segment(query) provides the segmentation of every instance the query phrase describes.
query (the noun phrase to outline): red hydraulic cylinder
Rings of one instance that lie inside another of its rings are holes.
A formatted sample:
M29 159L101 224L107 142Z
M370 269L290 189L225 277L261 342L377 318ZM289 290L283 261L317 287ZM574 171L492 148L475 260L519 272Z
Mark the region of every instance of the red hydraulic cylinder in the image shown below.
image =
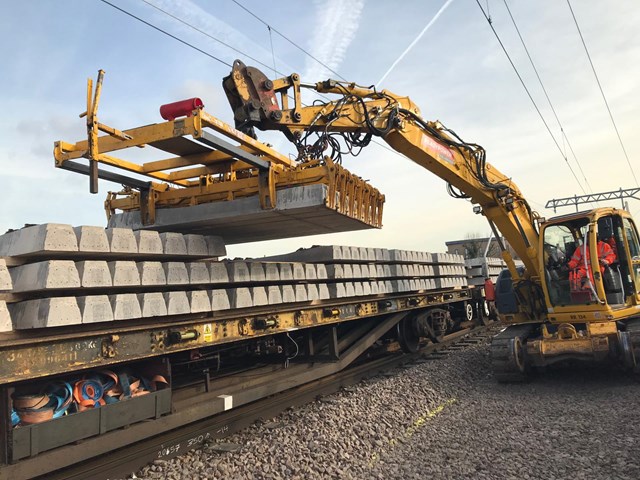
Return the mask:
M200 98L195 97L193 98L187 99L163 105L160 108L160 114L163 119L170 121L183 116L191 117L193 110L201 109L205 106Z

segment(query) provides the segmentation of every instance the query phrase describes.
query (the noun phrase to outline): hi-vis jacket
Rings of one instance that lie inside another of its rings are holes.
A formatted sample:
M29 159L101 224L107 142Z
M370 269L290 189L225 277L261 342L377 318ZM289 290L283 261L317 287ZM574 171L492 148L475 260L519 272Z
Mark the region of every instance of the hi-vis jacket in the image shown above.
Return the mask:
M612 263L616 260L616 256L610 245L603 241L598 241L597 247L598 257L600 265L600 269L601 273L604 273L604 268ZM586 270L585 262L582 260L583 246L578 246L574 252L573 255L568 264L569 268L572 269L578 268L582 270ZM590 250L587 245L586 252L586 262L590 262Z

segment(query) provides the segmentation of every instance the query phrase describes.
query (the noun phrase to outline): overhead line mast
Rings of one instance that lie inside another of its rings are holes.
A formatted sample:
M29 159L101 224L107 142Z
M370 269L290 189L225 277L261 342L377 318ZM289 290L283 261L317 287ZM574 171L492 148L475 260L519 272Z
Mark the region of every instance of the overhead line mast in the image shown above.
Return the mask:
M545 208L553 208L555 213L557 208L574 205L578 212L578 205L595 202L612 200L613 199L622 199L622 209L629 210L624 199L629 197L640 201L640 188L624 189L620 188L619 190L583 195L550 200L546 203Z

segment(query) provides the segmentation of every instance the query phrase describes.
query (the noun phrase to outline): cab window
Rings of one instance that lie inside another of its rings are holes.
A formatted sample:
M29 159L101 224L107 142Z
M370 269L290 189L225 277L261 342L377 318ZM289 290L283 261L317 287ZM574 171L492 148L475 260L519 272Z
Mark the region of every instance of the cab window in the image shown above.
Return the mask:
M625 232L629 245L629 253L633 260L640 260L640 244L638 240L638 235L630 221L624 217L623 222Z

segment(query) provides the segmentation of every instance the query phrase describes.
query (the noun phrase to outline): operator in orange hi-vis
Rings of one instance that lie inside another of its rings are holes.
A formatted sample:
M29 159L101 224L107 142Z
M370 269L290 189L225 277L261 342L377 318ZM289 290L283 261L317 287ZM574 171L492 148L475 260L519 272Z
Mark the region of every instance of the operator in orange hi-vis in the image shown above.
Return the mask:
M586 275L586 265L590 260L590 250L587 244L586 253L586 259L583 259L583 250L584 246L578 246L575 250L567 266L572 270L576 269L578 279L583 279ZM605 268L612 264L616 259L616 255L610 245L599 238L597 245L597 251L600 268L600 272L604 273Z

